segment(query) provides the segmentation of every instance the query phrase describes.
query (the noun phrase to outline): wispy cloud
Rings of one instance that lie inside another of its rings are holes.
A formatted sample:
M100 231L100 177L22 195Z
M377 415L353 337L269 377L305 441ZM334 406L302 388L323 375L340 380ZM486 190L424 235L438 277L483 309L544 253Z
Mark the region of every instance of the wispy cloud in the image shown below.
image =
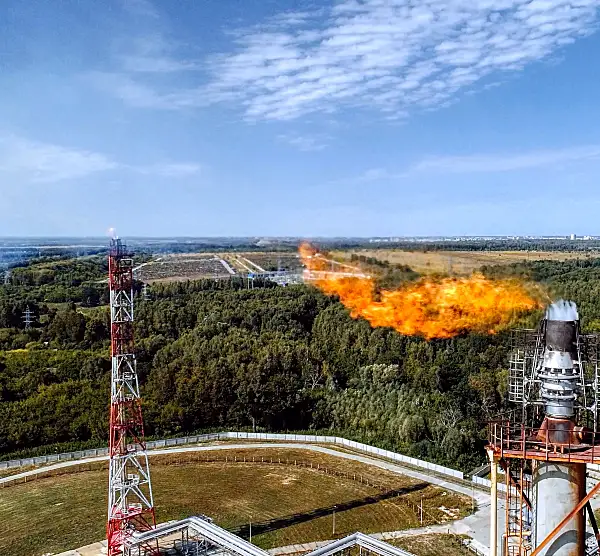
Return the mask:
M409 176L409 172L405 171L391 171L383 167L376 167L367 169L356 175L352 176L347 176L339 179L335 179L327 182L327 185L340 186L363 186L366 184L382 182L386 182L398 180Z
M53 144L33 141L12 135L0 135L0 176L4 175L22 181L33 183L53 183L81 179L99 173L113 171L132 171L155 176L178 179L192 176L200 172L200 165L193 163L161 163L144 166L120 163L101 153Z
M198 70L199 68L197 63L190 61L181 61L171 57L163 56L155 57L147 55L128 55L122 57L123 66L126 71L144 73L172 73L176 72Z
M153 3L148 0L123 0L122 2L123 6L127 11L133 15L138 16L155 19L159 19L160 15Z
M408 174L423 172L450 172L455 173L504 172L534 168L551 167L564 163L591 160L600 160L600 145L589 145L549 150L542 150L510 154L478 154L463 156L439 156L427 157L410 167Z
M187 56L182 46L173 41L168 41L160 30L152 29L135 36L122 37L114 40L111 48L113 65L111 72L106 69L86 72L83 77L88 83L133 107L167 110L177 110L188 107L208 106L212 101L209 95L202 97L196 88L173 88L173 81L181 82L181 73L197 73L205 68L200 61Z
M115 56L124 72L137 73L158 74L200 70L202 67L198 61L184 57L181 52L182 48L173 42L167 41L159 31L153 31L138 37L128 37L126 41L117 41L120 52Z
M296 134L290 133L288 134L281 134L276 138L281 142L286 143L302 151L317 151L325 149L327 147L330 137L323 135L316 135Z
M231 29L227 35L233 37L232 48L201 62L156 35L119 58L119 65L113 73L95 75L96 83L132 106L170 110L205 107L215 103L226 103L240 108L248 120L291 120L307 114L336 112L341 109L375 109L387 119L402 119L413 109L433 110L454 102L461 94L498 84L510 72L516 72L535 62L557 56L559 49L596 30L599 0L362 0L337 0L331 7L299 12L284 12L250 29ZM191 71L198 72L183 88L148 79L153 75ZM138 0L136 10L154 13L149 2Z
M236 31L234 51L215 56L209 63L210 83L196 90L194 98L239 103L249 120L290 120L309 113L329 113L344 107L377 109L388 117L403 116L411 107L434 108L447 104L459 93L490 77L501 77L504 72L521 70L527 65L546 58L557 50L594 30L600 0L441 0L425 1L339 0L327 11L287 13L253 29ZM187 90L186 97L188 107L193 92Z
M555 169L568 164L583 164L600 160L600 145L589 145L512 153L479 153L467 155L447 156L428 156L413 163L402 169L391 170L382 167L368 169L357 175L330 182L330 184L345 185L360 185L376 182L386 182L402 180L409 180L429 174L444 174L499 173L533 169ZM572 170L568 175L573 175Z
M130 106L140 108L166 110L176 110L189 109L209 106L217 101L214 94L200 95L196 89L181 89L174 91L169 91L167 87L160 85L155 82L151 84L143 81L131 74L123 71L117 72L93 71L86 74L86 79L98 89L119 99ZM219 100L223 100L224 96L219 96Z
M131 106L140 108L171 109L178 108L173 103L169 101L169 96L161 94L152 87L141 83L125 73L102 72L96 71L90 72L86 75L87 80L99 89L121 100Z
M23 177L33 182L47 183L80 178L96 173L115 169L119 165L107 157L98 153L50 144L31 141L13 136L0 136L0 174L5 174Z
M144 174L156 175L169 178L183 178L196 175L200 172L201 168L200 164L188 163L163 163L161 164L155 164L147 166L133 167L131 168L134 170Z

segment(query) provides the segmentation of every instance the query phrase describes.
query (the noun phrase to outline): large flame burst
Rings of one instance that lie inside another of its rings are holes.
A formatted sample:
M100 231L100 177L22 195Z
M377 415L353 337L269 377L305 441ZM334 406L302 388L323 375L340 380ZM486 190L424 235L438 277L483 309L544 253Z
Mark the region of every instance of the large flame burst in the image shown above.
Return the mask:
M353 318L363 317L374 327L391 327L404 335L418 335L427 338L449 338L466 331L492 334L510 323L516 314L542 307L541 292L516 280L491 280L476 274L469 277L433 279L425 278L407 284L395 290L380 290L376 299L374 280L370 277L358 273L356 277L348 276L349 272L331 272L331 261L320 255L309 245L305 244L300 247L300 255L307 270L306 275L308 280L328 295L337 295L342 303L349 309Z

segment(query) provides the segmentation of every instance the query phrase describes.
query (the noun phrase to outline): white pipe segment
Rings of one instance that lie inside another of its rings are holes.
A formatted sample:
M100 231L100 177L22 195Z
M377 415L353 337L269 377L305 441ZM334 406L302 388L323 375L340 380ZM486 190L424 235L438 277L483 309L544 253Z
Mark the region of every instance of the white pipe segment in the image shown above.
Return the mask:
M237 556L270 556L269 553L232 533L198 516L194 516L174 522L166 523L148 531L137 533L126 543L130 550L161 537L186 529L191 529L212 543ZM359 532L332 542L307 554L306 556L330 556L354 546L359 546L382 556L414 556L413 554Z
M131 539L127 542L127 546L131 549L158 538L188 528L192 529L212 543L217 545L238 556L269 556L269 554L253 544L224 529L197 516L193 516L179 521L158 526L154 529L139 533L135 533Z

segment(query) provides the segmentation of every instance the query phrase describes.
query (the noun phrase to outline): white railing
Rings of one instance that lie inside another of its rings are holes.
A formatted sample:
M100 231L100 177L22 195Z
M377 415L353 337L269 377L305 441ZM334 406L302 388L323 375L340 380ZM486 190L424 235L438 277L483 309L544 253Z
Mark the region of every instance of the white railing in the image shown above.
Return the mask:
M255 440L270 440L340 445L352 449L431 471L444 475L464 480L463 472L372 446L339 437L331 436L292 434L233 432L221 432L152 441L147 442L147 449L164 448L217 440L232 439ZM0 462L0 469L4 469L46 464L61 461L67 461L108 455L108 448L94 449L13 460Z

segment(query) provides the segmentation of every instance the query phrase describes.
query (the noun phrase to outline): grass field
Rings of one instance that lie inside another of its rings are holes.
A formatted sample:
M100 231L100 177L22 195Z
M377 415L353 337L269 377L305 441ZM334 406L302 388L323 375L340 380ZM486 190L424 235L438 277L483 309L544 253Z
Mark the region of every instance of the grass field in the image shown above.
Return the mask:
M252 520L253 542L264 548L332 538L332 513L336 509L336 538L359 530L366 532L388 531L419 526L417 505L422 502L427 523L448 518L448 509L464 516L469 507L468 499L429 485L368 466L300 450L257 450L247 449L229 453L207 452L177 456L153 456L151 460L157 518L160 522L202 513L210 516L220 525L246 536L248 522ZM0 554L19 556L44 554L82 546L102 539L104 535L107 472L104 468L45 478L0 489ZM333 471L349 474L349 478L333 475Z
M444 273L469 274L485 265L501 265L527 261L549 260L560 261L576 259L599 257L600 252L583 253L579 252L505 251L432 251L427 252L387 249L362 250L350 251L335 251L331 253L337 259L349 260L352 253L375 258L395 264L407 265L420 274Z
M467 554L473 554L461 544L460 539L457 535L447 534L426 534L401 538L390 541L390 543L419 556L464 556Z

